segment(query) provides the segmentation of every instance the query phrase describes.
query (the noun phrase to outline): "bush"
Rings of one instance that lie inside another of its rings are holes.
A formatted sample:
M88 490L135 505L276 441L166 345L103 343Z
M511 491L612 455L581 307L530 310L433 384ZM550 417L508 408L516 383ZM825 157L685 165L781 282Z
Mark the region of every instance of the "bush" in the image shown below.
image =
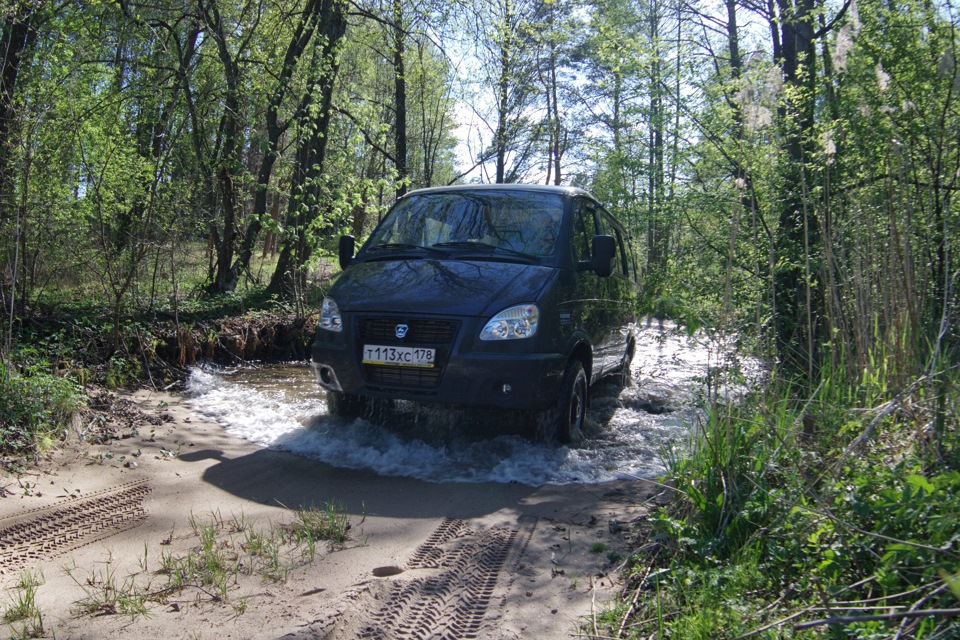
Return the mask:
M61 438L78 406L80 394L75 384L70 380L37 371L19 372L0 364L0 455L21 455L49 447L55 439Z
M893 382L874 368L852 377L839 370L825 376L810 397L797 397L796 387L773 378L755 394L728 405L712 404L689 449L675 453L668 461L667 481L677 490L674 502L653 515L657 567L649 567L644 553L634 556L634 593L650 592L625 614L618 616L617 630L631 629L632 637L684 638L746 637L785 638L801 632L856 639L900 637L931 638L960 637L960 619L943 611L956 611L960 602L960 473L956 463L960 440L960 372L953 368Z

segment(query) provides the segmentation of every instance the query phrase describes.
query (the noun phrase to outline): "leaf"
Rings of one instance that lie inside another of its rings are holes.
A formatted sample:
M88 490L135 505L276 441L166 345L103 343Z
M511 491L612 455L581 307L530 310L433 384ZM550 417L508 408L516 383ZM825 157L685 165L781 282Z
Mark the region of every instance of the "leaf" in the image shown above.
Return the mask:
M922 490L928 495L933 494L936 490L934 485L929 480L923 476L918 474L912 474L906 477L908 483L917 490Z
M939 574L956 598L960 601L960 573L952 575L940 568Z

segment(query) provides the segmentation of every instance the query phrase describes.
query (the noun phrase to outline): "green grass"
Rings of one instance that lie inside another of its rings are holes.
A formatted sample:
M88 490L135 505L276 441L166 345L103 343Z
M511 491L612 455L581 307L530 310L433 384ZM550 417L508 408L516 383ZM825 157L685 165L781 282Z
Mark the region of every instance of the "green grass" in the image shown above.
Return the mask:
M669 455L667 479L676 489L674 502L653 515L657 555L635 555L631 560L632 601L620 604L604 616L609 637L700 638L781 638L804 637L857 638L943 638L960 636L960 616L924 615L923 611L960 610L960 470L958 466L960 403L960 373L952 368L904 375L883 364L885 358L878 353L869 366L857 374L826 369L814 389L801 395L800 387L773 377L763 389L734 403L712 402L690 448ZM845 620L828 624L822 620L843 614ZM912 610L909 619L891 615Z
M148 569L151 565L149 549L145 543L142 556L136 558L142 572L119 581L109 565L81 580L68 571L86 595L76 605L81 615L108 615L121 614L133 617L148 614L150 604L165 602L173 594L194 593L197 600L218 603L229 602L243 577L258 576L266 582L285 582L291 571L315 560L318 542L325 541L333 545L343 544L351 527L348 517L332 502L321 509L303 509L292 512L293 522L285 525L272 525L260 530L242 514L223 517L217 510L204 517L191 514L188 522L195 545L185 552L161 552L156 571L151 574ZM241 598L232 605L239 615L246 609L247 602ZM167 546L173 541L173 533L160 544ZM163 584L154 584L155 575L165 578Z
M44 635L42 615L36 603L37 590L44 582L43 575L39 572L24 571L20 576L14 588L11 602L3 611L3 621L9 626L14 638L38 638Z
M115 572L109 563L102 570L93 572L81 582L69 570L68 573L83 590L85 596L76 602L76 608L79 613L89 615L114 615L121 614L135 617L149 613L148 604L152 596L148 588L142 587L137 583L135 576L129 576L118 582Z
M348 518L341 507L330 501L319 508L312 507L299 509L296 513L297 519L290 527L290 532L298 543L310 541L327 541L338 544L343 543L347 538L351 525Z
M70 379L46 373L39 364L19 371L0 364L0 455L23 455L48 449L64 437L72 417L79 407L80 394L77 385Z

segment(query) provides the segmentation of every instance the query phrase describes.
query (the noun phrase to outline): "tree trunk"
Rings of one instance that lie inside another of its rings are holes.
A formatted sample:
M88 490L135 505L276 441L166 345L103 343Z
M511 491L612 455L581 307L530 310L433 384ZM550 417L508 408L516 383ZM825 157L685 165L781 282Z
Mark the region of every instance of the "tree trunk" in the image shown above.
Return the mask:
M405 30L403 22L402 0L393 0L393 23L394 55L395 119L395 166L397 173L397 183L396 194L399 199L406 191L408 174L407 123L407 91L404 59L405 47Z
M14 9L4 11L2 30L0 34L0 53L3 57L0 69L0 223L7 221L14 205L12 198L11 153L16 135L15 126L16 115L15 108L16 86L24 60L32 49L37 37L36 25L38 13L44 2L32 2L16 1Z
M779 214L776 251L777 255L774 279L776 341L781 361L812 377L817 364L819 327L822 316L821 292L810 276L819 263L820 237L808 231L819 229L815 211L807 198L808 178L803 166L812 156L811 144L814 138L814 102L816 94L816 55L813 24L815 19L813 0L778 0L780 13L780 49L786 90L792 98L781 113L785 136L784 163L782 169L784 192Z
M322 0L321 34L323 41L322 54L313 75L308 83L308 94L303 101L303 114L312 114L298 145L297 161L291 186L288 213L293 233L283 240L277 265L268 288L269 293L289 298L302 288L304 278L301 269L312 255L313 245L309 236L311 225L319 216L322 203L319 181L324 173L329 128L332 117L331 109L337 64L334 53L346 30L345 5L339 0ZM314 97L314 91L319 91L319 96ZM318 106L313 109L314 101Z
M279 111L290 90L291 79L302 55L311 41L325 10L329 10L330 0L309 0L302 13L293 37L287 47L282 67L271 97L266 114L267 144L258 172L251 218L231 269L233 279L238 280L241 273L248 271L254 248L263 226L263 220L267 210L268 192L273 170L279 155L280 139L292 120L300 115L300 111L289 121L281 123L279 119Z
M237 218L235 201L234 178L240 164L236 154L240 145L240 68L236 57L230 49L223 23L216 3L212 0L201 0L199 4L208 28L216 43L227 89L224 99L224 107L221 121L222 141L218 182L220 190L220 201L223 214L222 236L217 244L217 264L215 277L209 288L210 292L225 292L234 290L238 280L232 268L237 232Z

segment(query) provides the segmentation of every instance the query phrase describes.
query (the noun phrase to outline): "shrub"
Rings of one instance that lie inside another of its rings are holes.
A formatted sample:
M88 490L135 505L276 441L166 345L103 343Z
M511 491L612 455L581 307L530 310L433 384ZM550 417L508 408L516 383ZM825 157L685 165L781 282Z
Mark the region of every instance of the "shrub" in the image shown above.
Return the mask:
M70 380L37 371L19 372L0 364L0 455L21 455L49 447L55 439L62 437L65 430L78 406L80 395L76 385Z

